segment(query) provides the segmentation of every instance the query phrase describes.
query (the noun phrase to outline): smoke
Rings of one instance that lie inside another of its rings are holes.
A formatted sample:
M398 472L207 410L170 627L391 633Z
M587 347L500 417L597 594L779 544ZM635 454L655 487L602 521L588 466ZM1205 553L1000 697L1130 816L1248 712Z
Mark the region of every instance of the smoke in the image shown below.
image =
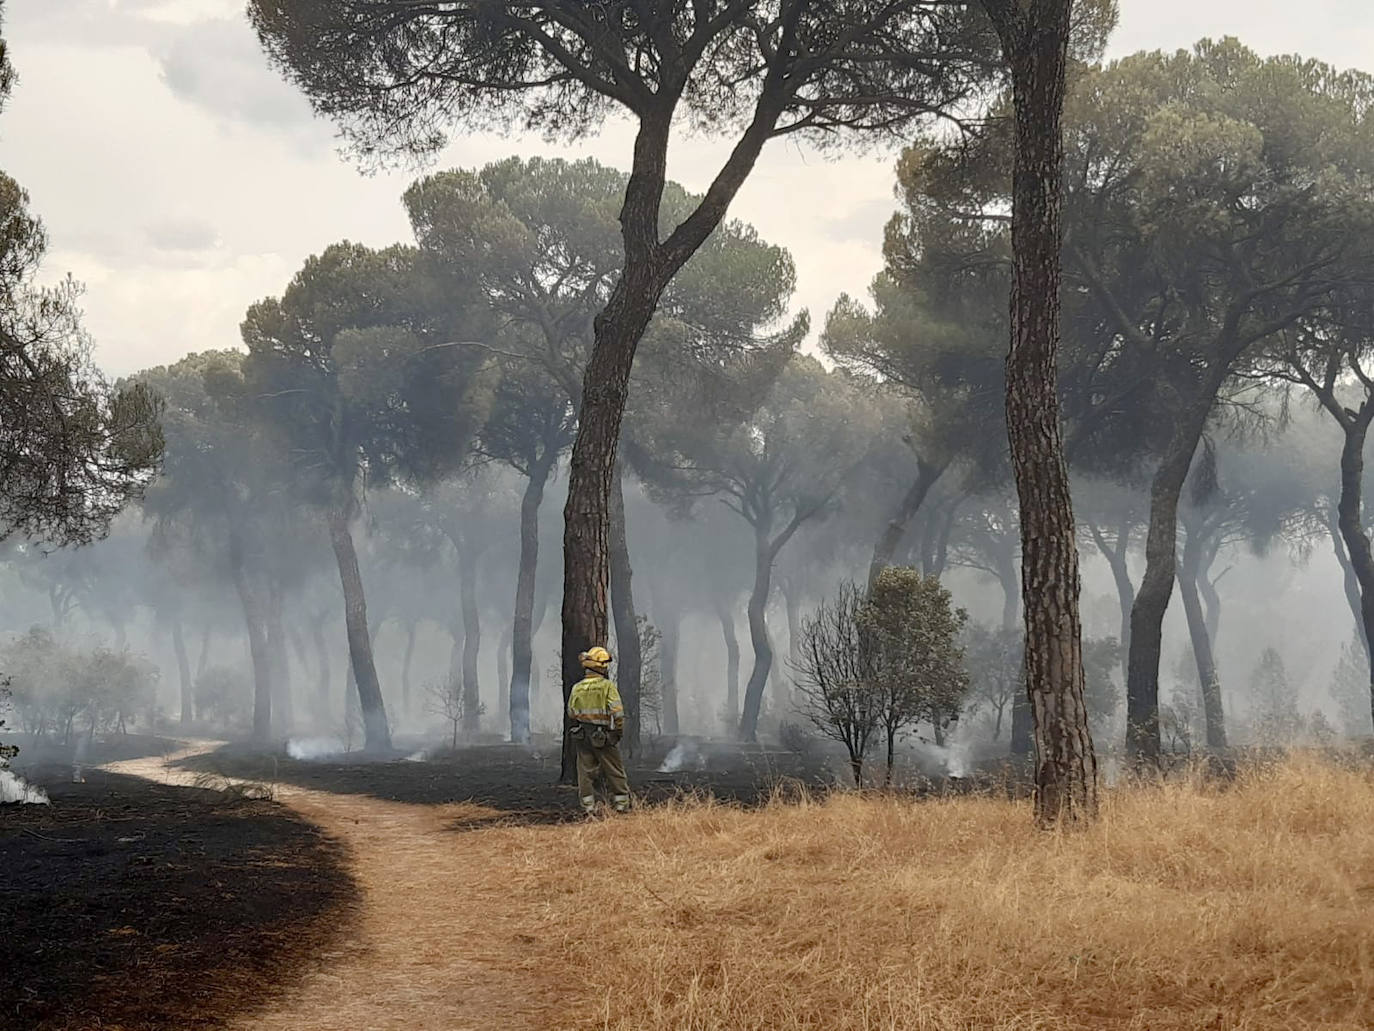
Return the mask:
M425 762L429 760L429 753L427 749L421 749L404 757L405 761L412 762Z
M310 737L308 738L290 738L286 746L287 755L295 760L308 761L327 758L347 752L346 744L338 738L326 737Z
M50 800L43 790L30 785L11 771L0 769L0 804L16 803L50 805Z
M680 742L673 747L656 772L665 773L675 773L688 768L689 763L699 769L704 767L704 759L691 742Z
M968 777L972 767L972 741L951 740L947 745L943 746L923 742L920 748L922 754L942 764L945 774L952 778Z

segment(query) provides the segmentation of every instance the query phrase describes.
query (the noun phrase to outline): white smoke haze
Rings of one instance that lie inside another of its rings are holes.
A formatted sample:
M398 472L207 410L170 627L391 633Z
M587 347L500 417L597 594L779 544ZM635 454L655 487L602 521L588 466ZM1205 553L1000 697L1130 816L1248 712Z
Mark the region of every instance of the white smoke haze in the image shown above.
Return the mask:
M290 758L300 761L308 761L324 759L343 754L348 750L346 745L342 740L332 737L305 737L289 739L286 746L287 753Z
M703 769L705 765L704 757L692 742L679 742L670 751L656 772L663 773L677 773L689 768Z
M42 789L32 786L9 770L0 770L0 804L32 804L49 805L50 801L47 795Z

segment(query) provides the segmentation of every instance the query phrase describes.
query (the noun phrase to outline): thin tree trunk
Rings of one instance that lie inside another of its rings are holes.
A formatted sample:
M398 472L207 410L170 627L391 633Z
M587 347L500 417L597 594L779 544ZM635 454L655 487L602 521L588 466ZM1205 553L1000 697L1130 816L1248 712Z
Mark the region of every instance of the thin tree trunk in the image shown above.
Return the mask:
M316 618L311 626L312 636L317 658L317 693L316 706L321 718L327 718L331 708L330 690L332 678L330 653L325 634L326 618L322 615Z
M752 742L757 741L757 727L764 689L772 666L773 654L766 621L766 610L771 587L771 577L774 553L768 542L768 524L764 522L755 528L756 544L756 567L754 585L748 604L748 618L751 641L754 652L754 665L746 687L739 734L741 741Z
M294 724L294 714L292 702L289 662L283 618L283 599L280 585L274 578L269 585L267 640L273 668L274 709L276 713L278 729L283 733L290 733Z
M1342 570L1344 592L1354 621L1356 637L1363 642L1367 663L1371 660L1370 644L1364 631L1363 620L1363 612L1359 579L1346 549L1340 526L1338 510L1328 512L1326 520L1336 558Z
M1060 422L1055 369L1059 335L1062 174L1062 118L1071 0L1033 0L1027 5L1011 0L984 0L984 5L997 28L1012 75L1016 129L1012 225L1014 271L1011 304L1012 339L1006 366L1006 402L1010 449L1020 505L1026 685L1032 709L1036 752L1036 818L1043 825L1094 818L1097 811L1097 770L1085 707L1079 607L1080 581L1075 530Z
M792 669L796 668L801 656L801 638L800 593L790 581L783 589L784 604L788 633L788 660Z
M213 631L213 624L207 621L203 627L196 669L196 677L197 681L204 674L208 666L211 642Z
M661 710L664 736L675 737L680 733L677 675L680 635L681 612L671 601L661 609L655 609L655 615L661 622L658 628L661 634L660 659Z
M478 551L463 535L454 535L458 551L460 586L460 604L464 630L462 662L463 734L470 739L480 731L480 687L478 679L478 662L481 639L480 614L477 602L476 588Z
M927 462L918 457L916 479L901 500L891 518L876 542L869 570L868 583L870 591L881 570L891 565L902 540L905 536L931 489L943 473L946 465Z
M332 545L339 571L345 604L345 619L351 668L363 721L365 749L370 752L390 751L391 745L389 726L374 660L363 585L348 517L339 511L330 514L329 524Z
M184 727L194 720L194 695L193 682L185 640L181 615L178 611L172 616L171 635L178 668L180 684L180 713L179 722Z
M231 573L244 615L254 679L253 738L261 743L270 739L272 723L272 684L270 655L261 604L249 583L242 551L242 545L237 533L231 533L229 543L229 561Z
M1152 482L1149 524L1146 539L1146 568L1132 609L1127 674L1127 753L1140 763L1156 763L1161 751L1159 719L1158 675L1162 645L1163 621L1176 579L1177 513L1181 492L1208 418L1216 391L1225 377L1215 371L1182 413Z
M1361 515L1363 467L1363 453L1370 422L1374 415L1374 400L1366 400L1355 417L1346 421L1342 427L1345 434L1341 457L1341 493L1338 507L1340 531L1360 587L1361 597L1361 625L1368 655L1374 648L1374 556L1371 552L1371 543L1363 527ZM1371 666L1371 717L1374 718L1374 666Z
M728 602L718 598L716 612L721 626L726 652L726 692L727 726L732 727L736 726L739 718L739 691L740 649L736 630L735 617Z
M463 646L465 634L460 616L455 615L449 626L449 631L451 638L451 647L448 668L448 677L450 685L461 685Z
M1205 718L1207 745L1211 748L1225 748L1226 739L1220 682L1198 592L1198 587L1201 544L1190 530L1186 540L1177 576L1197 670Z
M412 710L412 680L411 676L417 635L417 621L411 619L406 626L406 643L401 670L402 713L409 714Z
M510 705L510 674L513 631L513 627L507 624L498 643L497 657L497 678L498 690L497 713L508 714Z
M512 664L508 706L511 741L526 746L531 740L530 708L530 688L533 653L534 613L539 551L539 514L547 481L552 467L551 462L532 465L521 502L520 531L520 548L512 629Z
M1100 552L1109 565L1117 592L1120 611L1120 631L1119 644L1121 669L1124 677L1128 668L1131 613L1135 598L1134 586L1130 578L1127 559L1129 546L1128 524L1123 520L1114 547L1108 544L1103 534L1093 525L1089 529Z
M1029 697L1023 690L1013 693L1009 749L1009 753L1014 757L1023 758L1030 755L1033 749L1033 718ZM1015 630L1019 621L1021 605L1021 583L1013 570L1011 587L999 576L1004 591L1003 620L1003 629L1009 632ZM1000 730L1001 714L999 710L998 719L998 729Z
M627 750L631 755L639 753L642 738L642 657L638 623L633 594L632 569L628 546L623 494L623 472L617 464L610 502L609 570L612 612L616 631L617 659L615 677L626 709L625 740Z

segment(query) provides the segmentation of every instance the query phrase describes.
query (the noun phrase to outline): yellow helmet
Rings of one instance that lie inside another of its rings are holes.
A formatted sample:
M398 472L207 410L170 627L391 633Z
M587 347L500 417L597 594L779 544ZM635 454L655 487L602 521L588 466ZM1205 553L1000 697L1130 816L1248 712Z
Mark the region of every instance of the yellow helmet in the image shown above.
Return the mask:
M613 660L608 650L600 646L596 646L580 654L579 658L582 666L585 668L604 671Z

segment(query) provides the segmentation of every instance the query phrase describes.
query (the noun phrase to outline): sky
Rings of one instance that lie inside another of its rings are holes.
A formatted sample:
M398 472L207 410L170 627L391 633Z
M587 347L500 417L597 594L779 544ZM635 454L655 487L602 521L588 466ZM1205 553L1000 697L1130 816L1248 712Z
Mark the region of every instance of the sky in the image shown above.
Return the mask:
M70 274L87 285L83 304L98 363L113 376L176 360L187 352L238 346L241 315L254 300L280 293L307 256L342 238L379 246L410 238L399 196L419 169L366 176L339 154L333 128L313 117L305 101L269 68L243 15L243 0L3 0L5 34L20 81L0 122L0 168L21 182L49 231L48 279ZM881 229L893 210L893 152L833 159L785 142L773 142L735 201L730 215L754 225L766 240L789 248L799 270L795 307L809 309L816 329L841 292L863 297L881 262ZM1340 66L1374 68L1374 3L1350 0L1120 0L1121 19L1108 56L1144 49L1186 47L1205 36L1233 35L1263 54L1295 52ZM616 122L580 146L550 145L537 136L474 135L455 138L427 169L479 166L512 154L588 156L624 169L632 140L628 125ZM726 153L727 142L680 136L670 155L670 175L693 190L703 190Z

